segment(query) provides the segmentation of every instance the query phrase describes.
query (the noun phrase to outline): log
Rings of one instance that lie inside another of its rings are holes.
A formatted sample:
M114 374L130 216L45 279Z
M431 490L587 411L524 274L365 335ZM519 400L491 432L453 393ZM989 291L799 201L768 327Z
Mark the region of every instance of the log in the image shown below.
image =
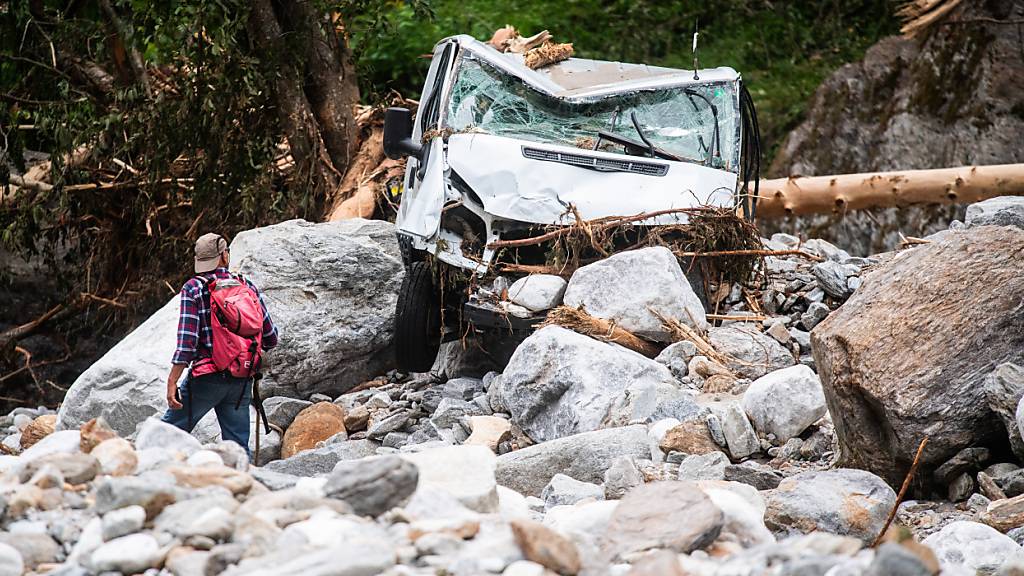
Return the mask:
M761 181L756 214L761 218L774 218L793 215L841 213L851 210L891 207L902 207L917 204L938 204L971 203L994 197L1008 195L1024 195L1024 164L973 166L926 170L915 170L808 177L793 177Z

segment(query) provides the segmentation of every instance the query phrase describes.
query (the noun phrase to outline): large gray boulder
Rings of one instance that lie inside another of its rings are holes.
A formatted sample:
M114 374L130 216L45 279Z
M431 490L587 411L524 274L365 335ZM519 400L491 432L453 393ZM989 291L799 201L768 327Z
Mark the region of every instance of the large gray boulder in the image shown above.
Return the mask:
M495 474L498 484L510 488L528 496L540 496L544 488L556 474L564 474L582 482L601 483L605 473L620 456L633 457L639 459L650 459L651 448L645 425L634 425L579 434L531 446L498 456Z
M757 431L765 435L773 435L776 444L781 445L791 438L798 436L809 426L826 414L825 400L819 378L810 368L804 365L798 365L769 373L754 381L743 394L742 406L751 423Z
M1013 226L1024 229L1024 196L1004 196L989 199L972 204L967 207L965 221L968 226L982 226L986 225L1007 226Z
M1005 363L998 366L985 380L985 394L990 409L999 416L1007 430L1012 449L1018 458L1024 459L1024 444L1016 418L1017 408L1024 396L1024 368L1012 363Z
M676 258L667 247L652 247L622 252L576 270L570 280L563 298L564 304L573 307L582 306L590 315L614 321L618 326L644 337L660 341L669 341L670 335L653 311L701 330L707 329L706 316L702 304L687 280Z
M652 414L657 407L658 388L673 389L677 387L673 376L665 366L634 352L613 344L604 343L558 326L548 326L534 333L521 344L511 358L501 378L501 395L515 423L534 441L543 442L582 432L592 431L613 423L623 424L633 420L641 420Z
M813 354L840 446L841 465L869 470L885 478L893 487L901 485L923 437L930 437L916 478L930 478L934 469L966 447L983 445L1006 436L1002 423L992 412L986 398L985 378L1002 362L1024 362L1024 274L1024 229L987 226L933 235L930 243L897 254L864 276L864 283L846 303L815 327L811 334Z
M391 223L358 219L317 224L296 220L240 233L231 244L232 267L262 289L266 304L281 333L281 344L269 356L264 386L280 394L306 397L318 392L334 396L388 369L392 363L391 338L395 304L404 269ZM58 416L58 427L71 429L101 414L123 437L131 434L138 422L165 410L165 383L174 349L179 301L177 295L82 374L70 388ZM192 263L186 259L182 269Z

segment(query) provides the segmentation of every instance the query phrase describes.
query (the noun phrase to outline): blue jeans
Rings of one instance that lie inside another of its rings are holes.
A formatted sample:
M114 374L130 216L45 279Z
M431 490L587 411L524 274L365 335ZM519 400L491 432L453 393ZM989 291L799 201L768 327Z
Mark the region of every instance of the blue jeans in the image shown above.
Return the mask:
M178 387L182 409L167 409L161 420L188 432L213 408L221 429L223 440L236 442L249 452L251 387L253 381L249 378L240 378L221 373L193 377L189 374L184 377ZM191 401L191 419L188 415Z

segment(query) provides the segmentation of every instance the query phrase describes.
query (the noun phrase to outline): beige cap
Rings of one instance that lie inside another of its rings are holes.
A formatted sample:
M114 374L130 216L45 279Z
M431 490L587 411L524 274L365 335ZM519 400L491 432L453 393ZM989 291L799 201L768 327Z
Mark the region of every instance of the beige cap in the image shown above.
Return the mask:
M195 273L202 273L209 272L216 269L218 265L220 255L228 249L227 241L220 235L215 233L207 233L202 236L196 241L195 250Z

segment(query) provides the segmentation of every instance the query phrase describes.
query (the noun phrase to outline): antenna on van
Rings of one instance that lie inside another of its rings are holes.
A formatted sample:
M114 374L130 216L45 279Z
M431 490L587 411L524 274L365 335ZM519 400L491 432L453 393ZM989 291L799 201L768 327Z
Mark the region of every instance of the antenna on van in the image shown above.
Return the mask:
M697 51L699 31L699 21L695 19L695 30L693 36L692 50L693 54L694 80L699 80L698 71L698 60Z

